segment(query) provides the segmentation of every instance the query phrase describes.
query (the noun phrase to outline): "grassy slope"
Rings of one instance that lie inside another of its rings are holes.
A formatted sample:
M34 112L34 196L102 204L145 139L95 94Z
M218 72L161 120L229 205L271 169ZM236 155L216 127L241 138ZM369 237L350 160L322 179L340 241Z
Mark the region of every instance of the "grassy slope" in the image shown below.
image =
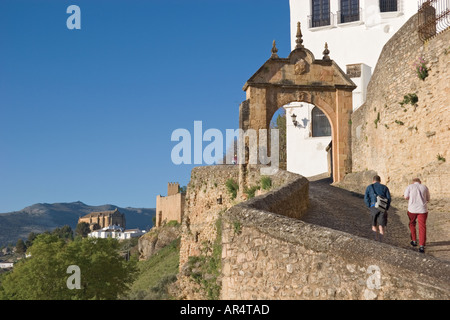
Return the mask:
M136 299L139 300L150 299L154 300L161 299L171 299L167 292L167 285L176 280L176 276L178 273L179 259L180 243L180 239L178 239L162 249L145 261L138 262L139 271L139 275L133 284L127 298L132 300Z

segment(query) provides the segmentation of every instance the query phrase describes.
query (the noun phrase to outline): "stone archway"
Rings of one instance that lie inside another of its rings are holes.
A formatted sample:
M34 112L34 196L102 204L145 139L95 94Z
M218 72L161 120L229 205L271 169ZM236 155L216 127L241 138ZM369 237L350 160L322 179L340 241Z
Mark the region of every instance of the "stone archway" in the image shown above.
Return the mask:
M328 118L332 129L333 182L339 182L347 172L351 172L351 137L350 122L352 110L352 92L356 87L352 80L344 73L334 61L330 59L327 44L325 44L323 60L316 60L311 52L303 46L300 25L298 22L297 39L297 45L287 58L279 58L274 40L271 58L265 62L261 68L245 83L243 89L246 93L246 100L240 105L239 118L239 127L244 131L251 129L257 130L269 128L271 118L277 109L291 102L306 102L314 105L324 112ZM245 187L245 173L249 167L247 163L241 165L240 184Z

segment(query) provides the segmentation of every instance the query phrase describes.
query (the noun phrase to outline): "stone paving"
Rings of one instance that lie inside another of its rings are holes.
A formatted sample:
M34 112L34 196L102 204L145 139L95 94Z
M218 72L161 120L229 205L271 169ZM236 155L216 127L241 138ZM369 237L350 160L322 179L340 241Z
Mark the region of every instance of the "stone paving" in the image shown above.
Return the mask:
M362 237L370 239L374 239L371 227L369 212L364 203L363 195L330 185L332 182L331 178L315 177L317 178L309 178L310 182L310 208L302 219L303 221L356 235ZM450 261L450 214L443 212L433 212L433 205L431 205L427 223L427 237L426 254L430 255L442 260ZM410 245L410 235L408 225L408 218L406 214L407 202L402 199L394 199L388 214L388 223L386 233L382 242L395 246L413 250L418 250Z

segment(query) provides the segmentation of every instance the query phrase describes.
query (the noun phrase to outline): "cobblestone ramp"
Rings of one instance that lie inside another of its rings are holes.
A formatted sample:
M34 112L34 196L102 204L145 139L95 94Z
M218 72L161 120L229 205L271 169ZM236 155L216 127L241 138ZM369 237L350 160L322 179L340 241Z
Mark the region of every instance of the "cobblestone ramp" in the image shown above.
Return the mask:
M330 178L319 178L316 180L311 178L309 190L310 196L310 207L308 211L302 219L303 221L341 231L361 237L370 239L374 239L371 229L371 225L369 211L365 206L363 196L331 185L332 181ZM448 233L443 226L448 224L448 218L449 214L439 213L434 214L430 211L429 217L427 225L428 231L428 237L426 253L442 260L450 261L450 243ZM396 199L389 210L387 230L383 242L398 247L414 250L410 245L410 236L408 226L408 220L406 216L405 205Z

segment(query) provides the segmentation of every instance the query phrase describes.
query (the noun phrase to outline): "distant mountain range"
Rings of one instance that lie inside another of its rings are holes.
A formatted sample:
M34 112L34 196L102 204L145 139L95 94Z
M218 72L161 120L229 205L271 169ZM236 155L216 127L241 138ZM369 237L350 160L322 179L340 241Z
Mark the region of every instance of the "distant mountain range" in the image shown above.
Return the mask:
M112 205L90 206L79 201L71 203L57 203L53 204L41 203L30 206L18 211L6 213L0 213L0 247L9 243L15 244L19 238L26 240L30 232L41 233L45 231L68 225L75 231L78 220L78 218L92 212L105 211L113 210L117 208L121 213L125 214L127 229L138 228L142 230L148 230L153 226L152 219L155 215L156 209L144 208L123 208Z

